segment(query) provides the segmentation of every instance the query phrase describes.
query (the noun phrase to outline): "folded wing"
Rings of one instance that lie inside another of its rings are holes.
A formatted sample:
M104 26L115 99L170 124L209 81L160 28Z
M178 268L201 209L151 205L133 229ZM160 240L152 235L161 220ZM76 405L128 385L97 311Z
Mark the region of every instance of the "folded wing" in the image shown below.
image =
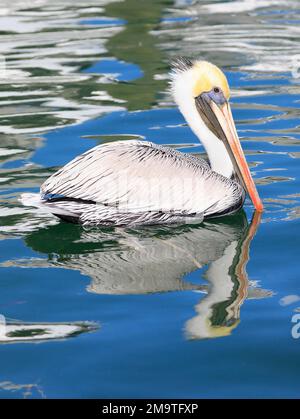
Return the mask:
M236 183L212 171L206 161L167 147L163 147L149 142L137 141L121 141L97 146L76 158L50 177L41 187L41 195L43 200L49 202L67 202L64 200L77 200L79 204L98 204L107 208L115 208L124 213L139 213L148 212L188 214L203 213L207 214L221 211L234 204L241 194L241 187Z

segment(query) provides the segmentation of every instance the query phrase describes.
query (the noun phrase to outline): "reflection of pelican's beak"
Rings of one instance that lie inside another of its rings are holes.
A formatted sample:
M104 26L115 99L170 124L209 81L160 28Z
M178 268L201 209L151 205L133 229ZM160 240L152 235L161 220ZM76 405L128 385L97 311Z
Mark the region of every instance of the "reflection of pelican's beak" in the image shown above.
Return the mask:
M212 262L205 275L209 282L214 285L208 289L208 295L201 300L195 307L197 313L194 317L187 321L185 327L188 339L193 339L216 338L230 335L233 330L237 327L240 321L240 309L244 301L248 295L249 280L246 270L246 266L249 259L250 245L260 224L262 215L260 212L256 211L253 215L250 226L244 231L239 241L233 241L225 250L223 256ZM268 295L264 292L266 297Z
M204 93L195 99L196 106L199 112L201 117L208 127L224 144L230 157L236 172L249 195L257 211L263 211L263 205L258 194L256 187L253 180L239 140L233 119L229 103L226 101L222 104L218 105L212 100L207 93Z

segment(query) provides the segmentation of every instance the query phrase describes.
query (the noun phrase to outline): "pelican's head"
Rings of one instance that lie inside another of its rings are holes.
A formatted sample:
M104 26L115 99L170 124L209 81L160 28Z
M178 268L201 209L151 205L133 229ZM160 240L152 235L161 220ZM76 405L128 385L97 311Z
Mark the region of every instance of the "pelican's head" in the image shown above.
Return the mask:
M240 143L233 119L229 103L230 91L226 77L222 71L216 66L208 62L198 60L194 61L184 58L179 58L173 62L171 77L172 81L172 90L175 100L178 105L180 110L194 132L201 140L208 154L212 169L213 170L227 177L231 177L236 172L242 184L248 193L255 207L258 211L262 211L263 206L258 194L248 166L242 149Z

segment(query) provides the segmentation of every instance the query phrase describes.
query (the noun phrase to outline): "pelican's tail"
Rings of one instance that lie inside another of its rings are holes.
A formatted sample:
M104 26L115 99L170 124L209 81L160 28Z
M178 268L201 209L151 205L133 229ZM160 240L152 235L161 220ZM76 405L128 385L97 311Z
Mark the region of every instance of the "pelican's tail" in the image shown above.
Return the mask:
M64 216L71 217L79 218L82 211L82 207L75 205L71 207L68 202L53 202L42 199L40 193L23 193L20 197L20 202L25 206L34 207L44 212L51 213L59 217L59 218L63 218Z
M42 207L42 201L39 193L24 193L20 195L19 201L25 206L40 208Z

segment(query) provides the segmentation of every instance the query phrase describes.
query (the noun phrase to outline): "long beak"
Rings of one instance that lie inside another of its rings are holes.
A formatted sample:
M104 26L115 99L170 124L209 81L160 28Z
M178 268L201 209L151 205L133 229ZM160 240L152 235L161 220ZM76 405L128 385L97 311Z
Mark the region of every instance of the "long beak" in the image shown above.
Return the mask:
M221 140L222 140L228 152L234 166L235 170L239 177L245 189L248 193L257 211L262 212L263 210L263 205L259 196L242 149L235 126L230 107L227 101L221 105L217 105L213 100L208 100L207 96L196 98L196 106L208 128Z

